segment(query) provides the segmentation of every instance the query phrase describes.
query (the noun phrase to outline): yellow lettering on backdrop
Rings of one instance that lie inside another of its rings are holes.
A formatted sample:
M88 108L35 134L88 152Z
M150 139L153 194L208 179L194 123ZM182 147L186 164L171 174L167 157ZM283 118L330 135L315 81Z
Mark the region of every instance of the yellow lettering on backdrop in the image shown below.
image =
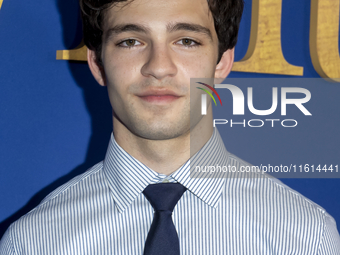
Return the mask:
M282 0L253 0L252 5L251 32L249 46L246 54L244 58L233 65L233 71L277 74L288 75L303 75L303 67L291 65L285 59L282 52L281 41L281 22Z
M310 52L313 65L315 69L322 78L330 78L335 81L340 82L340 60L338 44L339 46L339 22L340 0L311 0L311 16L310 39Z
M58 50L57 53L57 60L68 60L83 61L87 61L87 48L84 43L85 42L81 42L79 46L76 48L72 50Z
M3 1L4 0L0 0L0 10L3 2Z

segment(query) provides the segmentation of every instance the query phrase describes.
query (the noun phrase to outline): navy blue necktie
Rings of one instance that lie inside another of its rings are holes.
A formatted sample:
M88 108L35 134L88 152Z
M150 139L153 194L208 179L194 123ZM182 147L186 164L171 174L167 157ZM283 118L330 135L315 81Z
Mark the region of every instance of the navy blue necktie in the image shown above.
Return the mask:
M173 210L178 201L186 190L186 188L179 183L161 183L157 184L152 184L146 187L143 192L145 196L149 201L155 210L154 214L154 218L147 237L144 250L144 255L180 255L179 239L171 217Z

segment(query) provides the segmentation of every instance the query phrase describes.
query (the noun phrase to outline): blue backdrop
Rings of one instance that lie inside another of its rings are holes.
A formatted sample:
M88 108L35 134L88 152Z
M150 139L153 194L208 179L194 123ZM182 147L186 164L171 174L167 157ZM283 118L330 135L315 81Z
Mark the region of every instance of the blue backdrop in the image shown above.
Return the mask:
M1 86L0 103L0 237L11 223L33 208L49 193L57 187L103 159L112 129L111 110L106 89L97 85L91 75L86 63L56 60L56 50L75 48L81 42L81 23L77 0L38 0L34 1L14 0L4 0L0 12L0 82ZM293 133L282 136L279 129L270 133L255 131L250 132L239 129L235 129L229 133L221 130L227 149L241 158L253 164L285 162L291 164L291 160L315 158L325 164L340 164L339 137L338 133L340 101L338 100L340 84L331 83L311 89L314 114L311 122L299 130L298 139L302 139L296 149L297 135ZM282 46L284 55L289 63L304 67L304 77L319 77L312 65L309 49L310 0L284 0L282 12ZM282 179L283 182L325 208L340 225L340 179ZM241 25L239 40L236 50L236 61L240 60L246 52L248 45L250 32L251 0L245 0L245 10ZM284 76L233 72L230 77L262 77L267 78ZM309 142L316 137L320 139L321 143ZM332 112L325 114L328 108L332 107ZM286 144L282 148L281 141ZM312 122L320 124L314 126Z

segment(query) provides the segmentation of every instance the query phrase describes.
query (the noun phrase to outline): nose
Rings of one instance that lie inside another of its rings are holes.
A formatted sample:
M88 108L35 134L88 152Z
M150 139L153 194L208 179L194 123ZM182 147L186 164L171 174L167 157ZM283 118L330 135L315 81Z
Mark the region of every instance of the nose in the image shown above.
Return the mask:
M173 55L171 49L166 45L153 45L150 47L150 51L148 55L146 63L143 66L141 70L142 75L146 77L152 76L157 79L160 80L168 76L172 77L176 75L177 71L177 68L173 60Z

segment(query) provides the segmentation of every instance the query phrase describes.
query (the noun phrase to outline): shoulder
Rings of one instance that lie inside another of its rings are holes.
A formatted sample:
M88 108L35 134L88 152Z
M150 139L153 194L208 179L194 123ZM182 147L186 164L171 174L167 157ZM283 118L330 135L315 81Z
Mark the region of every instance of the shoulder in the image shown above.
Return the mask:
M16 254L43 254L41 249L45 249L39 244L44 243L50 247L50 254L60 254L65 253L68 238L73 238L82 235L82 230L88 228L88 219L97 217L97 211L94 212L94 201L103 201L108 192L105 192L107 188L103 171L103 162L100 162L82 174L75 177L46 196L39 205L16 221L9 227L0 243L0 254L5 251L5 254L15 253ZM80 225L83 224L87 226Z
M340 247L340 238L334 218L326 212L324 208L283 183L278 179L266 173L256 172L247 172L236 174L230 178L226 178L225 187L222 200L223 210L227 211L226 215L233 215L232 221L238 224L235 228L243 230L247 233L247 228L257 230L260 237L256 240L264 245L269 243L274 247L282 247L281 244L294 244L294 250L301 254L336 254ZM228 161L230 165L235 166L239 170L247 167L251 169L252 165L230 153Z
M231 200L234 208L233 214L238 216L238 222L250 223L256 229L261 229L262 235L266 237L275 236L286 243L295 243L295 248L307 251L319 251L332 249L336 250L340 245L340 239L334 218L326 212L324 208L283 183L278 179L266 173L255 172L242 174L237 177L226 179L226 184L224 194L224 202L227 207ZM242 167L251 167L252 165L231 154L228 159L240 168ZM334 254L332 253L319 253L320 254ZM281 244L278 243L274 242L276 246Z
M22 233L28 229L33 227L37 230L36 226L43 224L45 228L51 219L56 220L63 217L68 214L72 214L72 206L78 206L83 203L86 203L86 200L94 194L94 190L98 188L98 186L104 186L102 179L104 178L102 173L103 163L102 161L89 169L85 172L73 178L53 191L42 200L39 205L23 216L11 225L12 233Z
M100 162L95 165L83 173L73 178L53 191L42 200L38 206L38 207L34 208L33 211L39 207L46 203L48 203L60 196L64 195L64 193L71 193L75 187L79 186L82 183L88 181L90 182L95 180L98 176L99 172L102 170L103 166L103 162Z
M289 208L294 206L301 207L301 206L306 207L314 211L319 215L325 216L326 210L322 207L306 197L297 191L291 188L278 179L267 173L264 173L257 171L252 172L251 171L240 174L235 179L240 186L240 188L250 189L258 194L262 194L264 197L271 198L273 203L279 203L283 204ZM246 170L244 169L255 169L255 166L241 159L235 155L230 153L228 161L232 164L237 166L238 169Z

